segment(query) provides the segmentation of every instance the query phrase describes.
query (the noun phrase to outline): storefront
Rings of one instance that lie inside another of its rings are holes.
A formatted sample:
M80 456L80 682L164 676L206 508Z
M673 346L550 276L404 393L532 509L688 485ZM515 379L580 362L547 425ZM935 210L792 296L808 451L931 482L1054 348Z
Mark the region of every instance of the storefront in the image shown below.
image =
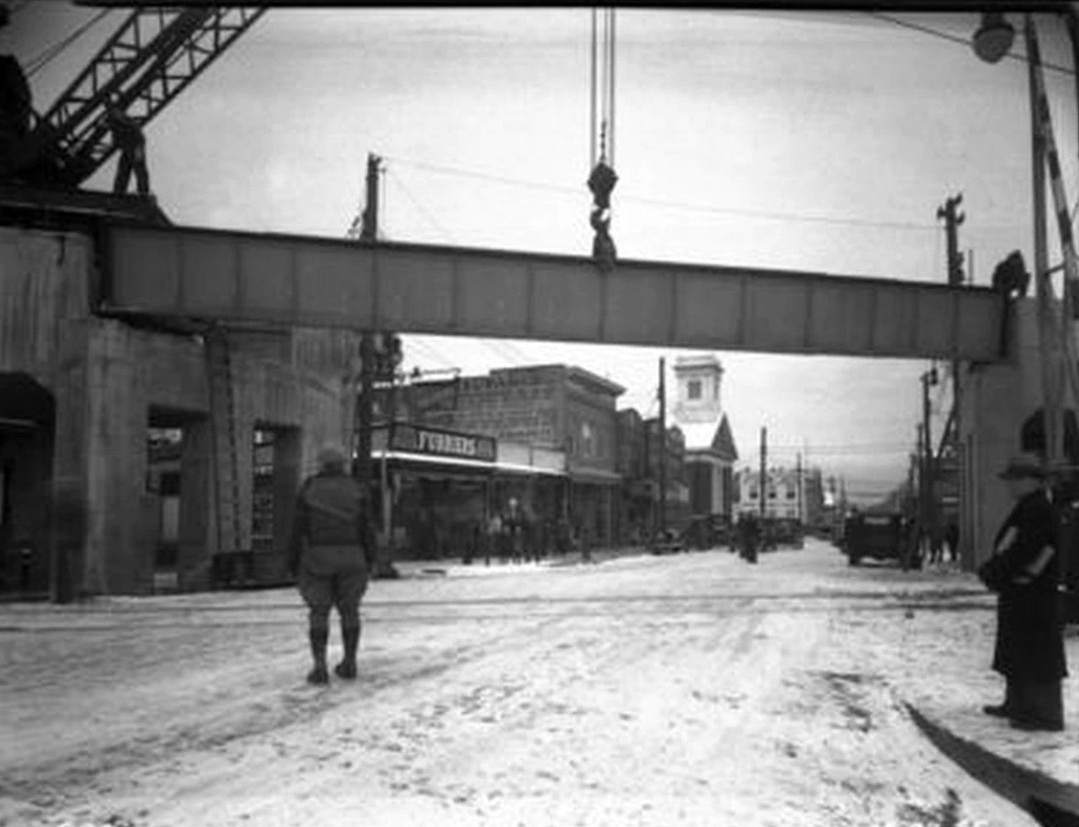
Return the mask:
M569 519L579 540L585 539L593 548L615 545L621 533L619 509L615 507L619 499L622 485L622 475L598 469L576 469L569 474Z
M496 459L496 441L491 437L417 426L406 423L395 423L372 430L372 471L378 481L377 525L381 541L392 546L394 556L400 559L431 559L467 555L475 546L486 522L491 479Z
M567 510L565 460L562 452L511 443L500 443L492 437L398 422L372 430L372 472L379 482L378 527L382 543L392 543L392 554L399 559L430 559L479 556L491 517L497 514L504 520L511 515L528 525L529 536L537 547L551 547L557 523Z

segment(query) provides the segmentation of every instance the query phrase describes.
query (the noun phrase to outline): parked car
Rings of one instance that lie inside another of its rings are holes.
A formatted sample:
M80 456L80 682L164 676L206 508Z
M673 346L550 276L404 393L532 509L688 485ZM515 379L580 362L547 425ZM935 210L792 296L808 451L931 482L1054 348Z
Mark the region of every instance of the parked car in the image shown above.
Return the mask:
M664 531L656 531L648 545L650 553L656 555L671 554L685 551L686 547L679 533L674 529L669 528Z
M767 522L773 545L784 545L802 549L804 545L804 532L800 520L792 518L777 518Z
M863 513L852 515L845 520L843 547L850 565L855 566L864 558L898 561L905 570L910 567L921 568L922 558L913 544L912 523L901 514L893 513Z
M731 540L731 529L729 519L725 516L720 514L694 515L681 532L681 540L686 547L701 550L705 550L729 544Z

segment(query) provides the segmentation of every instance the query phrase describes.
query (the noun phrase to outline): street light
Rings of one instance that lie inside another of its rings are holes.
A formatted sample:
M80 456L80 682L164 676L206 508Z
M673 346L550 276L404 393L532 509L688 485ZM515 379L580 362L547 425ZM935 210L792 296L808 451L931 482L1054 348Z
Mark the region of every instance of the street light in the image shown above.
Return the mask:
M1015 29L1004 17L1001 12L984 12L982 16L982 22L972 41L973 49L980 59L989 63L996 63L1009 52L1015 37Z
M1061 393L1058 387L1060 362L1071 358L1068 339L1074 335L1066 315L1060 319L1064 342L1052 342L1050 330L1057 324L1051 304L1045 220L1045 168L1047 161L1053 164L1059 181L1059 165L1053 145L1051 131L1047 129L1049 116L1042 77L1036 31L1032 15L1026 12L1024 30L1027 47L1028 79L1031 115L1034 210L1035 280L1038 288L1039 344L1042 378L1044 434L1043 468L1051 474L1062 464L1061 435L1062 426ZM985 13L974 39L974 48L979 57L991 63L1000 59L1007 50L1003 45L1006 39L1010 48L1011 38L1004 30L1012 28L999 13ZM1058 548L1070 550L1062 556L1060 576L1063 585L1070 582L1074 513L1074 493L1065 490L1056 502L1062 503L1071 498L1072 504L1066 507L1073 519L1064 519L1059 505L1055 506L1057 517L1055 530ZM1079 18L1073 6L1065 11L1074 59L1079 60ZM1068 279L1074 278L1073 266L1068 272L1063 293L1066 314L1070 312ZM1063 226L1061 232L1066 264L1074 253L1069 247ZM1076 595L1073 590L1066 610L1071 617L1076 611ZM1050 476L1056 489L1062 479ZM1059 208L1062 192L1055 190ZM1074 371L1074 362L1065 369ZM1058 349L1062 344L1063 354Z
M1052 340L1051 331L1055 325L1050 301L1046 225L1046 143L1038 114L1037 67L1033 58L1036 53L1034 21L1028 12L1024 17L1028 52L1028 80L1031 120L1031 136L1034 260L1033 275L1037 292L1039 324L1038 328L1045 427L1044 465L1049 469L1058 461L1059 407L1056 367L1056 343ZM973 39L974 52L984 61L994 63L1006 54L1014 38L1014 29L999 12L988 12L982 14L982 22Z

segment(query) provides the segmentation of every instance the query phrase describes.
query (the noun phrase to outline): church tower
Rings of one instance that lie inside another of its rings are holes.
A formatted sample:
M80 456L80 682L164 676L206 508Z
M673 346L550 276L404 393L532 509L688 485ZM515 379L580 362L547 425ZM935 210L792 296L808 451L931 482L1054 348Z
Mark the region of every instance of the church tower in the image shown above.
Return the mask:
M723 369L718 359L712 353L707 355L681 356L677 357L674 367L677 390L677 399L673 412L675 420L679 423L717 423L722 413L720 390Z

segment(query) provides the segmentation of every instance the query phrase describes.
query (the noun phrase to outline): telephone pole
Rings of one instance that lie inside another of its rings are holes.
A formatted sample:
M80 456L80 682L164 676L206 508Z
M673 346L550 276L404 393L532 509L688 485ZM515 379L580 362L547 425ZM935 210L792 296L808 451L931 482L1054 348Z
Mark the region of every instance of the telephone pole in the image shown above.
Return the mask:
M947 251L948 285L953 286L962 286L964 279L963 268L964 256L958 249L958 226L965 221L965 214L957 210L962 201L962 193L947 199L944 204L937 209L937 219L945 221Z
M360 393L356 409L357 428L357 457L354 473L365 489L370 494L371 470L371 437L374 367L375 358L373 336L370 330L365 330L361 332L360 353ZM378 193L379 157L370 152L367 157L366 180L366 200L362 215L358 239L362 244L374 244L377 236L379 201Z
M934 486L935 464L930 418L931 414L929 387L938 384L938 374L935 366L921 376L922 388L923 420L921 429L923 449L923 474L921 524L922 531L927 538L932 536L931 532L934 524L935 514Z
M667 457L666 420L665 365L665 357L659 357L659 383L658 387L659 405L659 445L658 449L659 469L660 504L659 525L662 538L666 538Z
M392 563L392 507L384 457L381 467L381 483L379 487L383 507L381 518L386 543L379 543L372 527L371 491L373 479L371 456L373 397L376 375L386 374L385 364L390 364L391 399L396 363L387 360L395 353L399 356L399 338L387 334L379 335L377 348L375 334L367 329L361 333L360 350L360 393L356 409L357 453L354 474L367 494L364 504L369 530L367 541L377 547L375 570L371 573L373 577L397 577L398 573ZM361 244L371 245L377 242L379 218L379 176L381 169L381 157L369 152L367 159L365 186L365 205L360 220L350 228L349 237L357 239ZM392 424L390 420L387 424L387 447Z
M802 453L798 451L796 461L796 492L797 514L799 522L804 525L805 521L804 506L803 481Z
M962 193L955 196L946 199L944 204L937 209L937 218L945 221L948 285L954 287L961 287L964 282L964 257L958 247L958 227L965 221L965 214L957 210L962 201ZM952 433L957 436L960 432L959 428L960 404L960 368L958 359L953 359L951 364L952 386ZM941 449L949 435L945 433L942 436Z
M759 505L760 515L762 519L766 517L766 472L767 442L767 428L762 426L760 433L760 456L759 469L760 473L759 486Z

